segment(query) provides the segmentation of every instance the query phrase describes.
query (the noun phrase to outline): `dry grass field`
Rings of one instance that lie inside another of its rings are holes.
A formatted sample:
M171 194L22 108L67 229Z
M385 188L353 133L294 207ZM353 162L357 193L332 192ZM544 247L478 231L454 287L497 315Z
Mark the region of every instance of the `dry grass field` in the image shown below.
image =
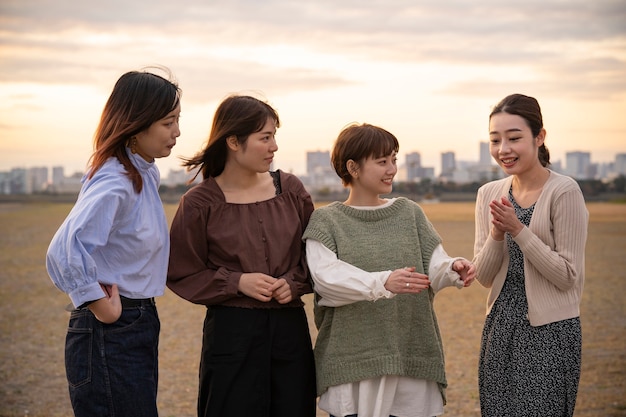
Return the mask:
M72 415L65 382L63 348L68 315L64 308L69 299L52 285L45 270L45 254L49 241L71 207L67 204L20 204L4 203L0 208L0 417L66 417ZM583 364L576 417L613 417L626 416L626 204L589 203L590 221L586 263L586 283L582 306L583 340ZM459 417L479 416L477 385L477 363L486 296L486 291L477 284L465 290L447 289L438 294L435 301L445 345L449 388L445 415ZM181 300L168 291L158 302L161 321L159 409L161 417L186 417L195 415L198 358L204 309ZM424 204L425 210L444 240L444 246L449 254L471 258L473 241L473 203ZM167 205L166 210L170 219L175 210L175 205ZM311 307L310 296L306 306Z

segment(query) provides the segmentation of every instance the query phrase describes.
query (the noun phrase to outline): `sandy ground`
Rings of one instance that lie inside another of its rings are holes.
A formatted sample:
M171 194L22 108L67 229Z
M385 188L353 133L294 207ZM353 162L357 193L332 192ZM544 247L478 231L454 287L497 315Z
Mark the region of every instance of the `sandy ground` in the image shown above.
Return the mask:
M44 262L46 248L51 237L71 206L62 204L0 204L0 417L63 417L72 415L67 392L63 361L63 347L68 315L64 308L68 301L66 296L54 288L46 274ZM587 249L587 275L582 305L583 341L583 364L576 417L607 417L626 416L626 305L623 298L626 293L626 205L589 204L591 216ZM436 296L435 304L444 340L449 388L445 415L460 417L479 416L477 384L477 363L487 290L475 285L465 290L446 289ZM161 320L159 409L161 417L186 417L195 415L198 359L204 308L184 302L169 291L157 301ZM444 246L450 255L471 257L473 234L473 204L468 203L424 205L424 209L444 239ZM176 207L167 205L166 210L170 217ZM307 307L313 305L308 296ZM314 338L316 329L310 327Z

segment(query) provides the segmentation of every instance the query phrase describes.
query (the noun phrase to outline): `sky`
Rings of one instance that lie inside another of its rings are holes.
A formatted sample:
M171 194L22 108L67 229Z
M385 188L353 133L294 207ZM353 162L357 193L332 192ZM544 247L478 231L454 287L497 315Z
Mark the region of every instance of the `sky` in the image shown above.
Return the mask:
M454 151L458 160L479 160L479 142L488 140L488 112L506 95L519 92L539 99L553 162L564 161L566 151L590 151L592 162L611 162L616 153L626 152L626 3L622 0L527 0L521 3L496 0L187 0L109 0L102 2L59 0L0 0L0 172L16 167L64 166L67 174L84 170L93 149L93 134L114 83L125 72L159 64L170 68L182 89L181 135L170 157L156 160L163 176L180 167L180 157L192 157L206 142L216 106L229 94L250 94L268 101L278 112L281 119L274 167L300 175L306 172L306 151L329 151L340 130L350 123L370 123L387 129L400 140L400 164L407 152L420 152L423 166L440 167L441 152Z

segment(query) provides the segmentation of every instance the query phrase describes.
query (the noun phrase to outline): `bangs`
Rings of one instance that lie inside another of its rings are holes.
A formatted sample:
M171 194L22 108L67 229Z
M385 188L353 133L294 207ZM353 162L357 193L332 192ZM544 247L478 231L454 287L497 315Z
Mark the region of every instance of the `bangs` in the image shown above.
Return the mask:
M374 128L373 126L365 131L361 137L360 143L357 149L358 156L356 154L354 160L359 160L367 158L373 158L375 159L388 156L399 151L399 143L396 137L389 132L381 128Z

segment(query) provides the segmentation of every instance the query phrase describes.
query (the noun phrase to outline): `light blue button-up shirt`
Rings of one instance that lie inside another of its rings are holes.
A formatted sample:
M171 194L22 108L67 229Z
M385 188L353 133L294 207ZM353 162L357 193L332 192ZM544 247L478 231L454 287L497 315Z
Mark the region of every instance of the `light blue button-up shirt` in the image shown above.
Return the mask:
M90 180L83 177L83 184L76 203L67 217L54 236L48 249L46 263L48 272L55 285L69 296L75 307L106 296L99 284L117 284L121 295L130 298L146 298L163 295L165 286L169 253L169 233L162 203L158 191L160 176L156 163L149 163L139 156L128 152L129 158L142 175L143 187L141 193L137 194L122 164L115 158L109 158Z

